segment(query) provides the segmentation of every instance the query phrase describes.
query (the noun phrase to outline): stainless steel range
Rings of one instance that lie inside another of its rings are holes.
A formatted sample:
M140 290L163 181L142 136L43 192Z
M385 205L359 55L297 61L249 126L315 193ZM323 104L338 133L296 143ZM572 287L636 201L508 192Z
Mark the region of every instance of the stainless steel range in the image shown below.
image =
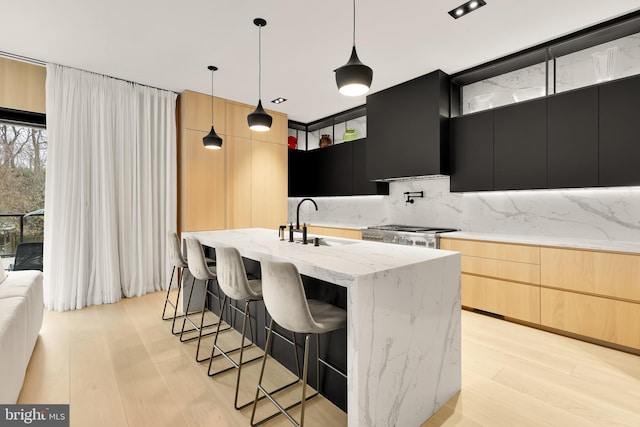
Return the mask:
M373 226L362 230L362 239L365 240L429 248L440 248L440 234L448 232L458 231L457 229L420 226L413 226L392 224L390 225Z

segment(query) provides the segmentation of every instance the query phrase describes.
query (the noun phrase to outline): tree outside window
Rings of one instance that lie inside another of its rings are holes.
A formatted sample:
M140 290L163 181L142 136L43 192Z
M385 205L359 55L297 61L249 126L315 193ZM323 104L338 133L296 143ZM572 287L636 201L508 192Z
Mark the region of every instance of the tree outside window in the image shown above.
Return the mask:
M46 129L9 123L0 123L0 214L23 214L44 208L45 180L47 149L47 134ZM19 242L20 228L20 216L0 216L0 256L15 253L15 248ZM43 216L29 216L24 219L24 241L43 241Z

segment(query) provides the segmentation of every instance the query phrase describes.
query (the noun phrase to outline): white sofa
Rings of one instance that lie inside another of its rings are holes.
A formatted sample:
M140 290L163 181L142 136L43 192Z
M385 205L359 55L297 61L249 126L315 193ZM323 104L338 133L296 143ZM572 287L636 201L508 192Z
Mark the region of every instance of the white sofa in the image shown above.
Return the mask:
M16 403L23 383L27 367L42 325L44 311L43 302L43 277L41 271L24 271L6 272L0 268L0 379L0 404L11 404Z

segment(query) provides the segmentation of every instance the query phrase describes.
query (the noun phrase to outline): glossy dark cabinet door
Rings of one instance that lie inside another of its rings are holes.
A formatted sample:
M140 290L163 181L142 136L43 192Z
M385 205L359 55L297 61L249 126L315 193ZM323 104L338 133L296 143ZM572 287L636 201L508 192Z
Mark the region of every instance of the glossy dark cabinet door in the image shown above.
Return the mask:
M547 99L543 98L538 100L528 101L494 110L494 190L533 189L547 188L547 162L546 133L547 129L546 112Z
M288 195L291 197L298 197L311 195L316 192L316 168L315 160L311 155L310 151L292 149L288 149Z
M431 73L367 96L367 178L372 180L448 173L448 159L446 151L448 143L449 99L449 78L443 71L438 70Z
M367 139L361 139L351 142L353 148L353 188L352 195L389 195L389 182L373 182L368 180L366 174Z
M289 149L289 169L288 173L289 197L316 196L384 195L389 195L389 184L381 182L371 182L367 180L365 171L367 139L360 139L323 148L307 151Z
M310 151L311 156L316 156L317 160L316 172L317 188L315 195L320 196L344 196L351 195L353 188L352 163L353 155L352 144L348 143L344 143Z
M631 78L604 84L599 89L599 140L599 152L600 156L599 174L601 186L631 185L640 185L640 77Z
M547 111L547 122L548 130L547 139L548 161L548 188L592 187L598 185L598 87L591 87L552 96L548 98Z
M451 169L450 188L452 192L474 191L493 190L493 172L494 168L493 161L494 152L493 145L493 110L470 115L453 118L451 122L451 154Z

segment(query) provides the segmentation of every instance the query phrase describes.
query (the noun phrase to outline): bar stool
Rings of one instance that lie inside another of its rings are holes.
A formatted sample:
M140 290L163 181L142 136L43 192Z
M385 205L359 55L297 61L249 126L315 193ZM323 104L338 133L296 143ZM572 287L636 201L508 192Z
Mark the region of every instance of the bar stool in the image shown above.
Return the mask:
M227 298L244 302L244 306L241 339L239 347L225 351L218 346L218 335L215 337L210 360L208 372L208 376L214 376L223 372L236 368L237 372L234 407L239 410L252 404L253 400L238 406L238 397L242 366L261 358L263 356L258 356L243 362L244 349L254 345L253 330L249 324L251 335L251 340L247 346L245 344L247 321L250 325L250 302L262 300L262 285L260 279L249 280L244 265L242 258L238 250L232 247L216 247L217 271L217 277L218 283L224 295L220 317L223 318ZM232 366L212 373L212 365L215 357L220 355L224 356ZM238 363L234 361L229 355L240 350ZM216 349L221 353L216 355ZM220 322L217 327L220 328Z
M261 392L275 405L279 412L283 414L296 426L302 427L304 423L305 405L306 400L316 396L318 392L306 397L307 376L308 372L309 341L311 334L316 334L316 349L319 350L319 334L330 332L345 327L347 320L347 314L345 310L328 303L316 300L307 300L300 275L295 265L287 262L261 261L264 305L272 318L270 323L260 375L255 396L251 419L251 426L259 425L279 414L273 415L258 422L254 422L257 403ZM295 333L305 334L303 373L301 380L303 384L301 401L284 408L273 397L274 392L267 392L262 385L263 376L269 347L272 339L274 321L281 326ZM299 423L287 412L297 405L301 405L301 414ZM316 371L319 384L319 355L316 354Z
M170 231L167 234L167 248L170 261L173 267L165 299L162 315L162 320L172 320L172 334L176 335L180 332L175 330L175 321L176 317L182 317L183 315L177 316L177 308L179 304L183 270L187 267L187 262L184 258L181 250L178 236L176 232ZM177 268L180 269L178 277L178 288L177 297L175 303L170 300L170 293L173 282L174 275ZM173 316L169 316L165 317L167 306L168 305L174 308Z
M187 303L180 335L180 341L185 342L197 339L198 341L196 352L196 361L201 362L209 359L208 357L201 359L199 357L199 351L201 344L202 337L208 336L229 330L230 326L221 329L217 328L214 332L203 334L203 330L211 327L218 326L221 321L221 318L216 322L204 326L204 319L207 308L207 294L217 298L220 305L219 289L217 294L208 290L209 282L216 279L216 267L208 267L202 246L198 240L193 238L185 238L188 256L187 262L190 273L193 275L193 279ZM203 295L203 304L202 309L189 313L196 279L205 281ZM201 313L200 326L196 325L188 316L195 313ZM184 338L184 333L198 330L198 337ZM186 321L194 327L191 329L185 330ZM214 288L218 289L217 280Z
M175 319L184 316L184 314L178 315L177 313L177 309L180 299L180 293L182 286L183 269L188 267L187 261L183 256L180 246L180 242L177 233L173 231L169 231L167 234L167 249L172 269L171 277L168 286L162 314L162 320L172 320L172 334L177 335L181 332L175 330ZM175 302L171 301L170 294L176 269L179 269L177 295ZM173 315L166 316L167 305L170 305L174 310ZM211 266L215 265L215 261L209 258L205 258L207 265Z

